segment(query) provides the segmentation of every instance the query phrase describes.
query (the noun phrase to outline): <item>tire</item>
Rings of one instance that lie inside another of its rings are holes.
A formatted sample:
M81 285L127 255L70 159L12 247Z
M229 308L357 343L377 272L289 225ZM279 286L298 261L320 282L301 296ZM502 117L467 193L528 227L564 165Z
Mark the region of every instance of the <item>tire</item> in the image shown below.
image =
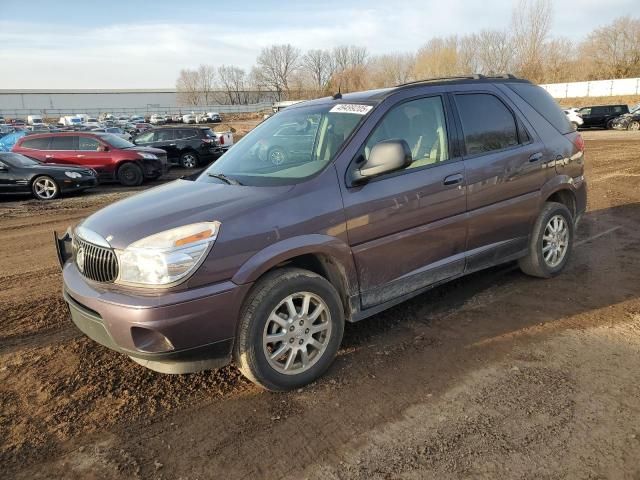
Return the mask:
M143 172L139 166L130 162L128 162L123 164L118 168L117 175L118 180L121 185L130 187L131 186L138 186L142 184L144 179Z
M35 198L39 200L51 200L59 197L60 193L60 189L58 185L54 179L48 176L41 175L35 178L32 183L32 192Z
M631 122L630 123L628 126L628 130L635 131L636 131L640 130L640 121L636 120L635 120Z
M278 166L286 163L287 159L287 155L285 151L280 147L272 147L268 152L267 159L274 165Z
M574 223L571 213L565 205L554 202L547 202L535 222L529 242L528 255L519 260L520 269L526 274L541 278L550 278L560 273L566 265L572 253L574 237ZM559 222L564 222L563 227L556 235L552 229L554 220L558 226L563 224ZM553 252L558 251L557 258Z
M608 130L614 129L613 128L613 120L609 120L608 122L607 120L606 127L604 127Z
M259 280L243 305L236 342L234 348L234 359L243 375L256 384L270 391L285 391L301 387L315 380L323 374L334 360L342 340L344 329L344 315L341 300L336 290L326 279L310 271L294 268L283 268L269 273ZM307 295L309 305L306 312L312 318L296 316L302 314ZM287 298L291 298L296 313L292 315L287 303ZM317 318L313 317L320 305L324 307ZM271 354L280 351L280 356L268 358ZM274 340L267 343L268 335Z
M577 131L579 127L578 123L576 122L571 122L573 130L573 131Z
M194 152L184 152L180 157L179 161L180 165L184 168L196 168L199 164L199 159L198 155Z

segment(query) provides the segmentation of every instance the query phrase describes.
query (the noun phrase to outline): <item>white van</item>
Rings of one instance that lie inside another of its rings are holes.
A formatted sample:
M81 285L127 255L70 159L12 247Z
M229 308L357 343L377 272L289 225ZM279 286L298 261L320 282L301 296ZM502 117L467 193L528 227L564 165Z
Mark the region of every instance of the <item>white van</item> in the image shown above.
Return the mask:
M43 122L43 118L39 115L28 115L27 120L27 124L30 125L41 125L45 122Z

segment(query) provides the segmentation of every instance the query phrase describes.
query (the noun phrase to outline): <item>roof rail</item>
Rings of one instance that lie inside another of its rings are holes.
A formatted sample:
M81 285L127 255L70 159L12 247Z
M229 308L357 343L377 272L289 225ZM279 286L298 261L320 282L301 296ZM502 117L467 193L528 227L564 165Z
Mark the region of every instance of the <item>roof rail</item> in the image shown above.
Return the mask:
M511 74L507 73L506 74L492 75L488 75L478 74L455 76L443 77L439 77L424 79L417 80L396 85L396 87L401 87L424 83L443 81L468 80L475 80L496 78L513 79L517 79L517 77Z

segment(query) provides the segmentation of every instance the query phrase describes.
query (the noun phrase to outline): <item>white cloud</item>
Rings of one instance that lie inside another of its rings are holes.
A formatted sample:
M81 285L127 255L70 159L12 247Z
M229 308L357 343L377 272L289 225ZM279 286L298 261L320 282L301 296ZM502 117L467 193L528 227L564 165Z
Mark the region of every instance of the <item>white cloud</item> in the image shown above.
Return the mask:
M1 69L0 88L157 88L173 86L180 69L201 64L234 64L250 69L261 48L274 43L290 43L301 48L328 48L342 44L364 45L373 53L415 50L429 38L438 35L464 34L484 28L506 28L510 19L512 2L508 0L487 0L483 2L452 0L446 2L417 0L386 2L371 0L363 10L348 6L337 11L315 3L310 6L300 3L288 10L243 13L237 10L221 17L227 20L217 24L193 23L126 23L102 27L75 27L0 21ZM632 10L632 0L613 0L606 4L598 0L583 0L578 10L567 2L555 2L555 32L577 40L595 27Z

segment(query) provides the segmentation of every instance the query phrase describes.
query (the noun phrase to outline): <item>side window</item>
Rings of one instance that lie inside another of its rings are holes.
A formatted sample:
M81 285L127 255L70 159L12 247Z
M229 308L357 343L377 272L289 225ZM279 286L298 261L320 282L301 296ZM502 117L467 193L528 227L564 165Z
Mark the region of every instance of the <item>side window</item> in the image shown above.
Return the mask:
M78 150L87 151L97 151L101 144L94 138L81 136L79 139Z
M169 141L174 139L174 130L172 129L166 129L164 130L160 130L156 132L155 142L156 141L162 142L165 141Z
M592 110L591 107L584 107L586 108L581 108L578 112L579 115L587 116L591 115Z
M187 139L196 136L196 132L192 129L180 129L176 131L175 132L176 138L179 139Z
M607 114L607 107L592 107L591 111L591 115L603 115Z
M455 98L462 125L467 155L472 155L501 150L518 144L518 136L515 119L507 107L496 96L489 94L457 94Z
M51 144L49 148L51 150L75 150L77 143L77 137L73 136L59 136L51 138Z
M155 132L151 131L147 132L146 132L141 135L137 137L136 141L139 143L150 143L153 141L153 137Z
M430 97L411 101L398 105L388 112L382 121L375 129L365 144L363 154L367 160L373 146L382 141L393 139L402 139L406 141L411 151L413 161L409 168L416 168L445 161L449 159L447 131L443 105L441 97Z
M48 149L49 137L41 138L28 139L22 142L22 147L31 149L40 150L44 150Z
M618 114L622 114L624 110L622 106L614 106L613 109L613 113Z

